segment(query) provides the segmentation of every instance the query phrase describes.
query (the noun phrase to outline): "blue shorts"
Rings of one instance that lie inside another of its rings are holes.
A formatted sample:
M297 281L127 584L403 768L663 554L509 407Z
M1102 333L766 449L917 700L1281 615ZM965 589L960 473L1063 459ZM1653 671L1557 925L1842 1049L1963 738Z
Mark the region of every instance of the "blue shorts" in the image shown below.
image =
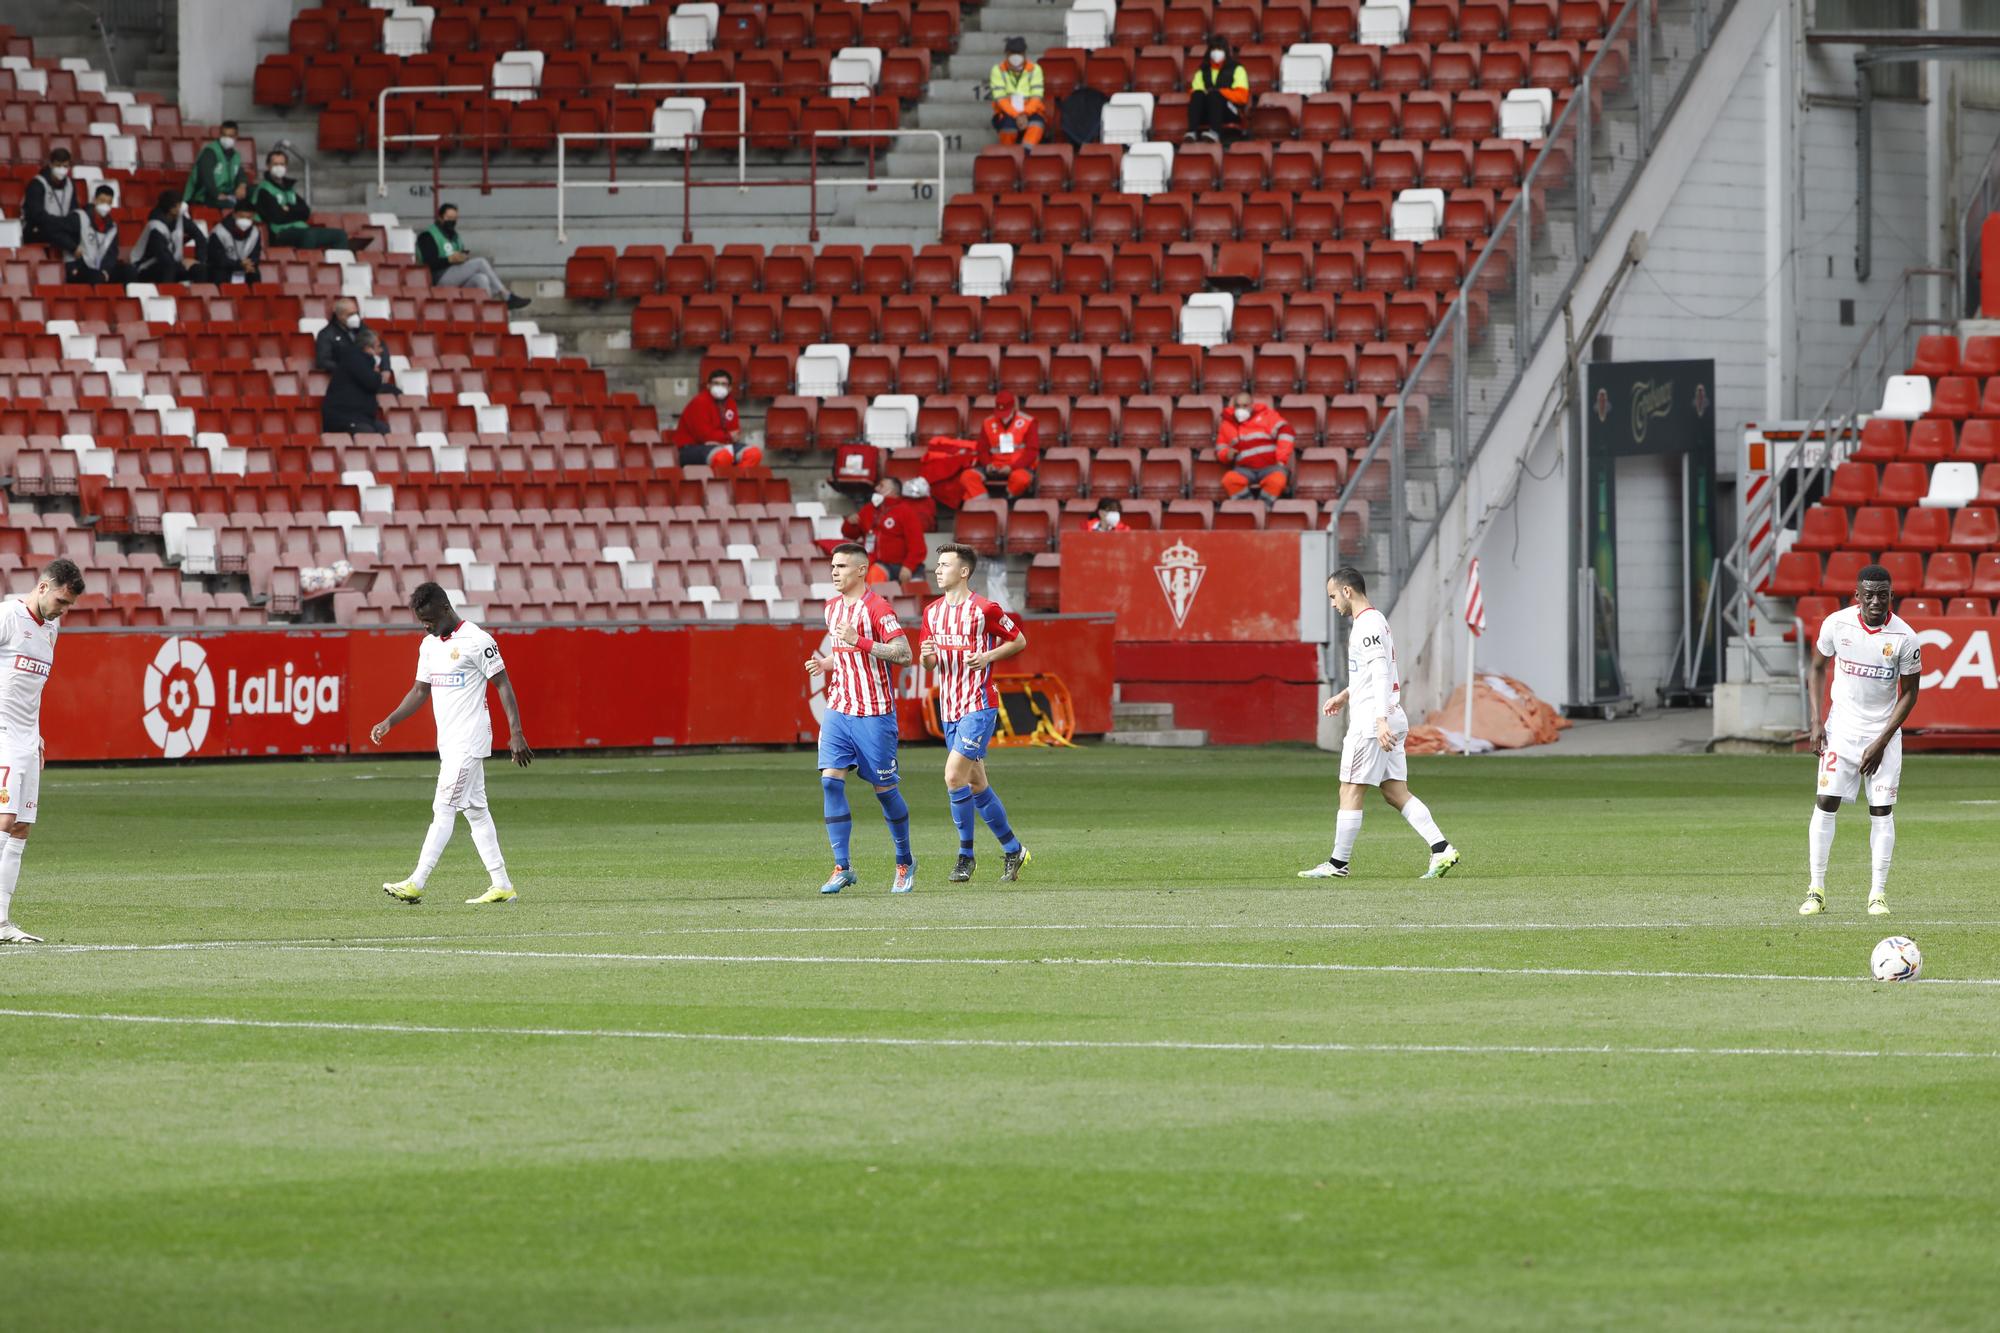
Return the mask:
M966 714L956 722L946 721L942 724L945 741L949 749L973 761L983 760L998 726L999 715L997 708L988 708Z
M897 783L898 728L896 714L890 713L874 716L856 716L830 710L824 714L818 748L818 767L822 770L855 768L873 785L888 786Z

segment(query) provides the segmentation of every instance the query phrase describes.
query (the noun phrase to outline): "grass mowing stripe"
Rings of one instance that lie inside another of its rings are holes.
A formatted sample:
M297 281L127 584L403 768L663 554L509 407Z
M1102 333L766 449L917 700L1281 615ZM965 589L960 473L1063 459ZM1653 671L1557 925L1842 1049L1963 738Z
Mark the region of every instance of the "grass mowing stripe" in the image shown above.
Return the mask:
M441 948L432 946L263 944L254 942L220 947L266 952L409 955L590 962L729 965L979 967L1075 967L1272 972L1503 976L1867 984L1887 984L1869 976L1664 970L1339 963L1242 960L1184 960L1111 957L965 958L757 954L737 955ZM1915 984L1987 987L2000 986L1997 978L1929 978ZM73 946L68 952L147 952L150 946Z
M1910 1051L1810 1048L1495 1044L1216 1042L1157 1040L930 1038L865 1035L832 1035L713 1033L638 1029L592 1029L549 1027L505 1027L264 1019L221 1016L96 1013L0 1008L0 1018L124 1024L334 1032L361 1034L651 1041L821 1047L846 1046L936 1049L1151 1051L1183 1053L1604 1056L1776 1058L2000 1060L2000 1051Z

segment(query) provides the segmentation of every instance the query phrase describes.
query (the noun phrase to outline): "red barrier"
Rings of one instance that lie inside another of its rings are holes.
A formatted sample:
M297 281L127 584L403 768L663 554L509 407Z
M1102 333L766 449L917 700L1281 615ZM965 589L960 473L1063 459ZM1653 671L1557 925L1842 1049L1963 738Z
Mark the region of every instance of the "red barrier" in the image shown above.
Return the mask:
M1214 744L1262 744L1274 742L1312 742L1316 736L1320 670L1318 645L1307 643L1254 643L1140 644L1120 642L1114 655L1122 700L1174 704L1176 726L1204 730Z
M1060 604L1064 613L1110 613L1116 615L1119 642L1299 642L1301 635L1300 534L1295 532L1171 530L1127 533L1072 532L1064 535L1060 575Z
M1932 618L1908 617L1922 647L1924 671L1918 702L1906 729L1931 733L1930 741L1921 736L1906 738L1916 748L1969 741L1979 734L1986 734L1987 743L1976 748L1989 748L1993 738L2000 737L2000 671L1996 671L1996 643L2000 641L2000 619L1966 617Z
M234 630L178 634L76 629L60 636L56 670L45 695L43 728L52 760L92 760L371 752L366 733L407 693L414 678L419 635L413 630ZM799 743L815 739L823 700L812 692L803 663L825 636L819 627L798 625L635 625L616 627L495 627L520 702L528 738L540 750ZM1010 668L1059 674L1073 693L1079 732L1098 735L1111 727L1112 624L1108 616L1026 618L1030 647ZM917 664L900 674L902 732L906 739L923 739L920 701L928 674ZM424 752L436 744L427 708L392 732L385 752ZM495 700L495 736L506 734Z

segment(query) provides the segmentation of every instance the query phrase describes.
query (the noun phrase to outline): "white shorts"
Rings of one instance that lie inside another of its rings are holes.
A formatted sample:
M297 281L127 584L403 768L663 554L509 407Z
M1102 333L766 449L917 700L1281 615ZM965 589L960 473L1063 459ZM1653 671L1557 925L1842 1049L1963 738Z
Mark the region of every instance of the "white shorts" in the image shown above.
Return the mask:
M1902 737L1899 731L1885 748L1881 762L1874 773L1864 778L1859 769L1860 757L1869 742L1843 740L1837 743L1830 737L1825 752L1819 757L1817 771L1817 796L1833 796L1845 801L1855 800L1865 787L1867 805L1873 806L1891 806L1897 801L1902 757Z
M1407 757L1405 748L1407 725L1398 728L1396 719L1391 719L1392 749L1385 751L1381 748L1377 734L1372 727L1365 731L1351 729L1344 740L1341 755L1340 782L1377 787L1388 780L1407 781Z
M28 750L0 749L0 815L13 815L19 823L33 823L37 819L42 759L42 750L38 746Z
M482 757L443 759L434 800L434 810L442 812L458 812L473 808L485 809L487 805Z

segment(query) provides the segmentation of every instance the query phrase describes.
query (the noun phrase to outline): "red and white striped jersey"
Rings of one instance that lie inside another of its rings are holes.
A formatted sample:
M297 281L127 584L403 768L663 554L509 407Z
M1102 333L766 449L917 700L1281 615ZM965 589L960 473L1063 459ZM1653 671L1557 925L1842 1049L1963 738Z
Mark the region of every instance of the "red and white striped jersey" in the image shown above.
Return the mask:
M944 597L931 603L925 613L926 638L937 646L940 715L944 721L955 722L970 713L997 706L997 697L991 683L991 665L972 669L966 660L971 654L990 650L1019 637L1021 630L1007 609L975 593L956 606Z
M853 648L836 642L830 651L832 666L827 676L826 699L828 708L852 716L876 716L892 712L894 704L890 664L869 654L869 645L905 637L890 604L872 590L854 602L837 595L826 603L825 614L829 632L843 626L854 626L861 641Z

